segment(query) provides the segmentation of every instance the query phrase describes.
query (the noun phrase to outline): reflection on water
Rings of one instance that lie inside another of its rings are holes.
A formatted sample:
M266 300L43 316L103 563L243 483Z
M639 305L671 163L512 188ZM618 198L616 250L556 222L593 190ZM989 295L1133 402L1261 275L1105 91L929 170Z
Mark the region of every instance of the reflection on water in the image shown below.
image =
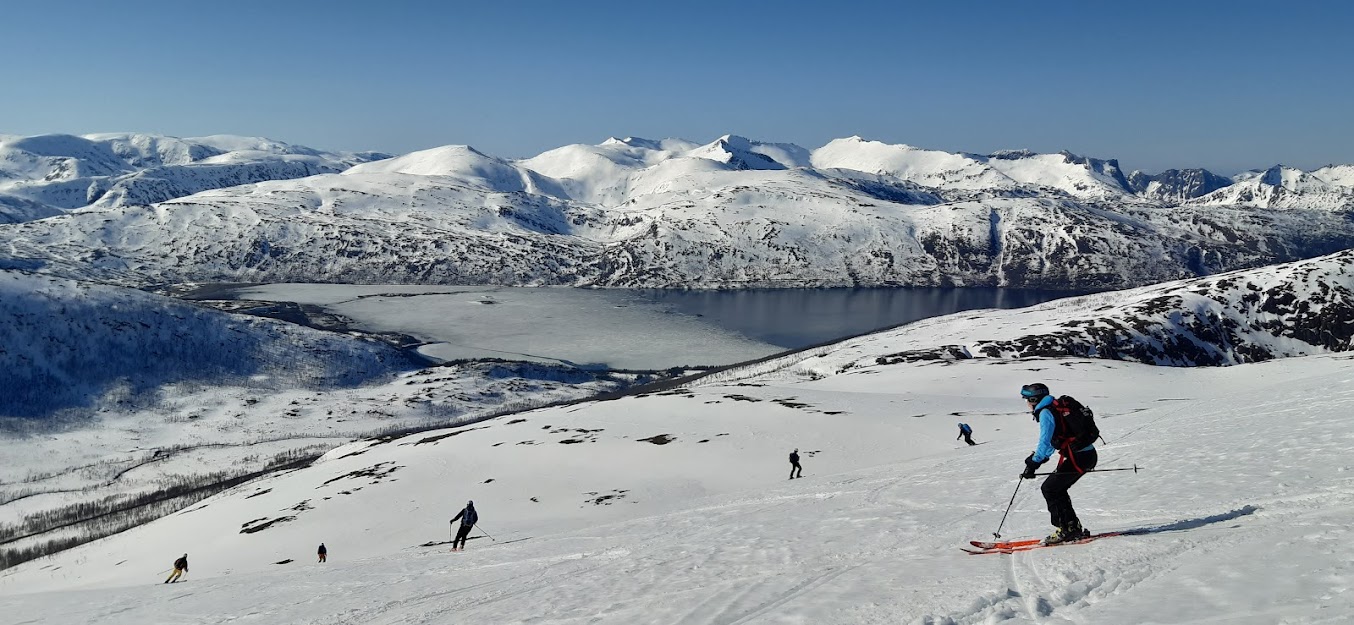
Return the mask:
M792 349L860 334L921 319L968 310L991 308L1020 308L1075 295L1065 291L995 288L852 288L848 289L761 289L737 291L688 291L636 290L636 295L671 306L682 313L703 316L707 321L757 340Z

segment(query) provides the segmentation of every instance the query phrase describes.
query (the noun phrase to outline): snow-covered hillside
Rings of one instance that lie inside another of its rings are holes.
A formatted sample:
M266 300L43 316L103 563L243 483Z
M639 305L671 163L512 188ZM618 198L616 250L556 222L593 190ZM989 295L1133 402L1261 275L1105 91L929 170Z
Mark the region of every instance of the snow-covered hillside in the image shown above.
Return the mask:
M172 185L149 168L122 176L118 187L79 211L29 223L0 226L0 265L132 285L219 281L541 285L727 288L782 286L996 285L1072 289L1120 288L1316 256L1354 245L1354 224L1344 217L1351 189L1302 172L1259 174L1207 193L1215 179L1203 170L1130 183L1113 160L1011 151L986 156L955 154L849 138L813 150L728 135L704 145L678 140L611 139L597 146L570 145L519 161L499 159L466 146L448 146L355 166L335 173L217 188L141 207L147 197L171 197L194 189L194 171L220 184L211 172L238 166L215 161L268 148L203 156L202 145L152 143L133 150L114 140L68 139L63 151L80 154L68 172L46 161L25 164L27 175L56 176L43 189L84 189L82 181L135 163L178 168ZM283 163L302 168L285 175L314 173L311 154L284 154L263 162L276 174ZM1343 180L1340 167L1321 170L1331 180ZM35 154L29 139L11 154Z
M1114 324L1143 294L1131 292L1060 308L963 314L709 377L688 388L512 415L467 427L360 443L334 450L313 466L250 483L151 524L0 573L0 608L21 623L142 623L170 610L213 624L252 618L281 624L344 619L370 623L467 621L928 623L1034 622L1193 623L1341 622L1354 606L1345 590L1354 579L1354 545L1344 519L1350 514L1351 362L1346 355L1315 355L1220 367L1175 368L1089 358L892 359L914 349L1003 339L1033 316L1053 327L1062 314ZM1034 380L1093 406L1102 431L1099 468L1141 467L1142 471L1088 474L1071 491L1083 523L1094 531L1130 531L1132 535L1012 555L966 555L958 547L992 536L1012 500L1003 536L1040 536L1049 526L1036 485L1016 479L1037 435L1017 389ZM1344 256L1223 279L1310 294L1343 288ZM466 552L449 554L447 518L474 499L482 523ZM187 551L191 566L187 585L161 585L168 563ZM806 477L786 482L786 454L798 447ZM973 424L979 447L957 442L955 421ZM1247 290L1213 290L1233 310ZM1302 341L1283 324L1270 345ZM312 554L323 541L330 563L317 565Z
M163 385L180 383L227 384L249 381L260 387L268 387L270 378L286 379L281 385L318 388L355 385L419 366L410 357L384 344L250 316L224 314L138 291L90 284L14 271L0 271L0 385L7 389L3 417L47 417L66 409L86 409L103 402L110 393L134 402Z
M425 368L426 361L377 341L252 316L228 314L143 292L4 270L0 274L0 388L5 389L0 411L0 453L14 470L0 478L0 552L89 534L92 522L104 531L158 516L148 502L174 510L221 484L281 464L305 460L351 440L393 430L461 422L497 412L617 390L655 376L582 371L572 367L489 361Z
M7 137L0 139L0 223L33 220L88 206L100 207L143 206L207 190L271 180L281 180L342 171L355 164L390 157L379 153L331 153L265 139L224 135L184 139L146 134L97 134L84 136L48 135L29 137Z

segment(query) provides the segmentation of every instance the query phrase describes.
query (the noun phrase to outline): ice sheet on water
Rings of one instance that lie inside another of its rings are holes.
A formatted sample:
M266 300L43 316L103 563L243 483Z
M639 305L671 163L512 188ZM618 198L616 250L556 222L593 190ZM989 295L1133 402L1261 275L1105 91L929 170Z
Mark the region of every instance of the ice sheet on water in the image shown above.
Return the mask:
M751 339L628 291L561 288L468 287L374 285L277 284L240 289L236 297L272 301L288 301L318 305L349 318L364 330L394 332L416 336L431 343L420 350L427 355L445 360L492 357L508 359L549 361L624 369L660 369L684 365L718 365L748 360L781 351L779 347Z

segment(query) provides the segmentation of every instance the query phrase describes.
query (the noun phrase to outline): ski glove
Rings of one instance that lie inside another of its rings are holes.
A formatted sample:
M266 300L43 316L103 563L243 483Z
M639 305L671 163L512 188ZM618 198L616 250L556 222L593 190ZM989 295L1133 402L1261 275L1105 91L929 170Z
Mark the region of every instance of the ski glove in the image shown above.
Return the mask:
M1034 479L1036 471L1042 466L1043 462L1037 462L1033 461L1034 455L1033 453L1025 459L1025 470L1020 477L1024 479Z

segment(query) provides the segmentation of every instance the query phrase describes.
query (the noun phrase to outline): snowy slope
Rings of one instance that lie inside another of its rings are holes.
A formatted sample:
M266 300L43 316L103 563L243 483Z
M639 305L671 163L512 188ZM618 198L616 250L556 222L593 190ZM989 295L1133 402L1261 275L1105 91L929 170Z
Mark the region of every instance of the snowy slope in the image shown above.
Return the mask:
M72 508L79 505L135 509L137 500L161 497L258 471L264 467L313 456L354 439L396 429L462 422L495 412L615 390L653 376L582 371L570 366L482 362L416 369L427 362L378 341L250 316L229 314L142 292L4 270L0 275L0 384L5 391L0 418L0 453L14 470L0 479L0 550L29 547L40 541L68 538L87 528L81 524L64 529L54 516L74 511L73 519L95 518L94 512ZM48 528L58 528L15 543L10 538Z
M207 190L264 181L287 179L342 171L354 164L389 157L379 153L331 153L260 138L222 135L187 139L143 134L98 134L81 136L49 135L30 137L7 137L0 141L0 223L32 220L87 206L113 207L151 204Z
M1319 355L1224 367L1172 368L1097 359L978 359L868 362L914 346L950 344L961 327L967 342L1005 335L1027 312L963 314L929 330L878 335L805 354L801 358L863 363L847 369L793 370L773 361L670 392L523 413L458 429L356 444L330 452L320 464L249 484L143 527L0 573L0 607L20 623L144 623L169 609L214 624L252 618L277 623L329 622L658 622L970 623L989 622L1200 623L1341 622L1354 606L1344 590L1354 578L1354 542L1344 521L1354 500L1346 475L1354 428L1346 415L1354 400L1348 356ZM1072 491L1083 522L1094 530L1134 530L1135 535L1008 556L963 554L957 547L991 536L1019 483L1003 536L1038 536L1047 530L1047 516L1034 486L1015 479L1037 433L1016 391L1037 379L1094 407L1106 442L1100 444L1100 468L1141 466L1144 471L1087 475ZM447 521L469 498L476 502L483 525L465 553L447 553ZM187 551L192 565L187 586L160 585L168 562ZM1286 274L1318 291L1342 266ZM804 458L806 478L786 482L785 454L797 447ZM982 445L970 448L955 441L956 419L972 424ZM330 549L330 564L316 566L311 555L320 541Z

